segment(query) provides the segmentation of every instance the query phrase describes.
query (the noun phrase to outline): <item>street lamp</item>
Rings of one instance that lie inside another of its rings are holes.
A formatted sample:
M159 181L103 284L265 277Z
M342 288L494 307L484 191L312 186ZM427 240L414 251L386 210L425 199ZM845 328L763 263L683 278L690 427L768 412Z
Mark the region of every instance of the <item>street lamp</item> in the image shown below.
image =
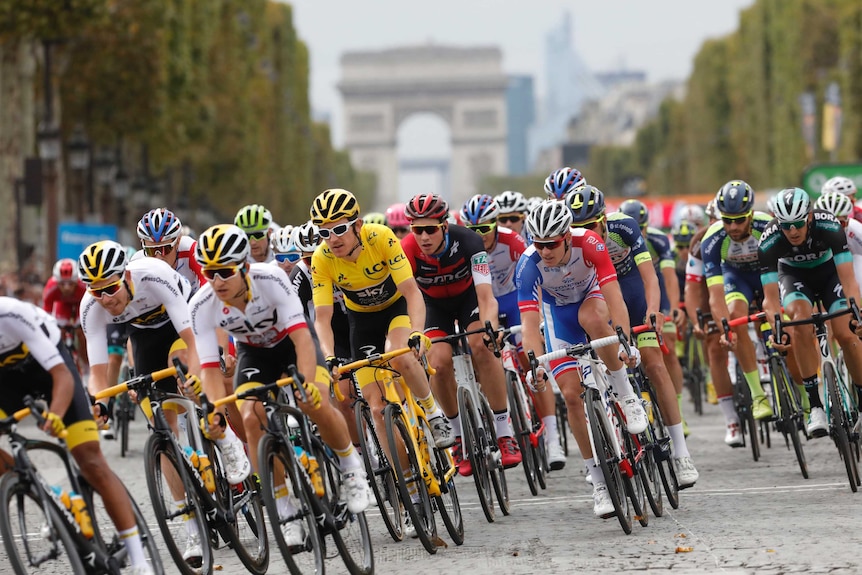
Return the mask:
M73 195L75 204L76 221L83 222L85 218L85 209L84 192L86 187L87 175L86 173L90 164L90 144L86 133L82 125L78 124L74 128L67 145L69 166L75 177L74 187L75 191ZM89 209L92 211L92 204Z
M46 120L39 123L37 130L37 139L40 158L42 162L42 175L46 205L47 235L47 244L46 248L47 260L45 264L46 270L51 270L57 258L57 233L59 214L57 192L57 179L56 162L59 158L61 150L60 131L49 115Z

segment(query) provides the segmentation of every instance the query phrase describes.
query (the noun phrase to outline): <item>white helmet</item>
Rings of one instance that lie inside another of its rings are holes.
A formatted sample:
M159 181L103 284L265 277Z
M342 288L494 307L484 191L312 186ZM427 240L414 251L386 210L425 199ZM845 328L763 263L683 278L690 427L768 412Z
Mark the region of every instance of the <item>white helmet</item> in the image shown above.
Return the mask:
M849 196L841 193L833 192L821 193L821 196L815 201L814 208L828 211L837 217L848 217L853 211L853 202Z
M512 191L505 191L495 197L501 213L523 213L527 211L527 200L520 192Z
M806 218L811 211L811 202L810 197L805 190L798 188L786 188L777 193L774 199L773 205L775 216L780 222L796 222Z
M527 229L533 238L541 239L554 237L562 235L568 231L572 221L572 214L568 207L565 203L554 200L546 200L532 211L527 218L526 223Z
M857 188L853 180L842 176L836 176L831 178L824 183L821 189L821 193L835 192L851 196L856 196Z
M297 251L291 249L291 238L293 230L293 226L285 226L272 234L270 240L270 246L274 253L287 253L291 251Z
M239 226L227 224L221 224L211 227L204 231L197 240L195 259L202 268L212 268L243 265L247 260L250 252L248 236Z
M80 279L88 284L106 279L124 272L127 264L126 251L124 247L118 243L110 240L102 240L88 246L80 255L78 259L78 271Z
M307 253L313 253L320 243L320 238L317 226L313 224L311 220L299 226L294 229L292 241L300 252Z
M685 221L699 228L703 226L705 221L705 211L701 206L694 204L687 204L679 212L678 221Z

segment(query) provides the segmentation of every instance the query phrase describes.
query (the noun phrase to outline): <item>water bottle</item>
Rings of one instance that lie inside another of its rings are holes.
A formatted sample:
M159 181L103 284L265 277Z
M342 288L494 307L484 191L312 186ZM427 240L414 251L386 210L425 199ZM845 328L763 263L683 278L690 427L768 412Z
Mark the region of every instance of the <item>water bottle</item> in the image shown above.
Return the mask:
M213 467L206 452L199 450L196 454L198 461L198 469L204 482L205 487L210 494L215 493L216 489Z
M68 493L58 486L51 486L51 489L56 499L60 501L65 508L72 513L81 530L81 533L88 539L93 537L93 526L89 514L86 509L85 503L80 495L74 492Z
M295 446L295 451L298 459L306 470L311 480L313 486L318 497L323 497L325 493L322 477L319 469L319 465L315 457L308 455L300 446Z

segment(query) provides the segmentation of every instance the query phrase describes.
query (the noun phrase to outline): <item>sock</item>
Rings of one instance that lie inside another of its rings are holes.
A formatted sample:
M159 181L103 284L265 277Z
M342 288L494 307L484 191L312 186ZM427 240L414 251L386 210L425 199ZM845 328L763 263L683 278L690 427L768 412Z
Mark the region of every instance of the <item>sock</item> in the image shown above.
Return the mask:
M351 443L348 443L348 446L344 449L337 449L333 448L333 450L339 458L342 471L345 472L363 467L363 463L358 453Z
M555 441L559 441L559 431L557 425L557 420L555 415L550 415L542 418L545 429L545 433L546 443L551 444Z
M740 425L739 418L734 405L733 395L728 395L724 396L718 397L718 403L723 413L727 425L734 424Z
M810 408L823 407L819 392L819 380L816 374L807 378L803 378L803 384L809 400Z
M752 398L763 397L765 396L764 392L762 388L758 370L753 371L744 373L744 376L749 386L752 396Z
M416 397L419 404L423 409L427 415L428 418L430 419L437 416L437 412L441 410L438 407L432 393L429 393L426 397L422 398Z
M685 439L682 423L672 425L668 425L667 429L671 439L671 449L674 458L685 457L690 456Z
M191 536L199 535L198 527L196 522L191 521L191 516L187 514L182 514L182 520L186 528L188 535ZM175 509L179 510L183 509L187 507L187 503L185 499L181 500L177 500L173 501L174 507Z
M289 493L286 485L281 485L279 486L275 486L275 497L279 518L284 519L296 515L298 510L295 501L292 497L289 497Z
M807 391L804 385L796 385L799 392L800 402L806 415L810 412L810 399L807 393ZM818 398L819 400L819 393Z
M457 414L453 417L449 418L450 424L453 430L453 434L457 437L461 437L462 433L462 430L460 422L460 414Z
M125 547L129 557L130 562L132 566L141 566L146 565L146 560L140 535L137 526L118 532Z
M676 395L681 420L684 420L683 415L683 403L682 394L680 393Z
M624 366L619 369L614 371L609 370L610 374L611 384L615 393L621 398L625 398L630 396L634 396L634 391L629 380L627 371Z
M591 476L593 485L595 486L599 484L605 484L605 479L601 467L598 465L596 465L594 458L587 458L589 459L584 459L584 461L587 471Z
M412 503L419 503L419 496L417 483L413 481L413 477L412 470L408 469L403 470L405 481L408 485L408 491L410 495Z
M495 431L498 438L508 437L512 437L513 433L509 418L509 409L498 412L494 411L495 427Z

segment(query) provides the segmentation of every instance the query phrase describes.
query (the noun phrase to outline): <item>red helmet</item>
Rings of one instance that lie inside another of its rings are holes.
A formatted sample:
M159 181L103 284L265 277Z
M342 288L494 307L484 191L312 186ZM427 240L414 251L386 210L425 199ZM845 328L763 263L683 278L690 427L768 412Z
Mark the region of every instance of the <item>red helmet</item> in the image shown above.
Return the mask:
M447 201L435 194L420 194L412 198L406 206L405 210L408 220L413 220L423 218L428 218L440 220L441 222L447 219L449 215L449 207Z

